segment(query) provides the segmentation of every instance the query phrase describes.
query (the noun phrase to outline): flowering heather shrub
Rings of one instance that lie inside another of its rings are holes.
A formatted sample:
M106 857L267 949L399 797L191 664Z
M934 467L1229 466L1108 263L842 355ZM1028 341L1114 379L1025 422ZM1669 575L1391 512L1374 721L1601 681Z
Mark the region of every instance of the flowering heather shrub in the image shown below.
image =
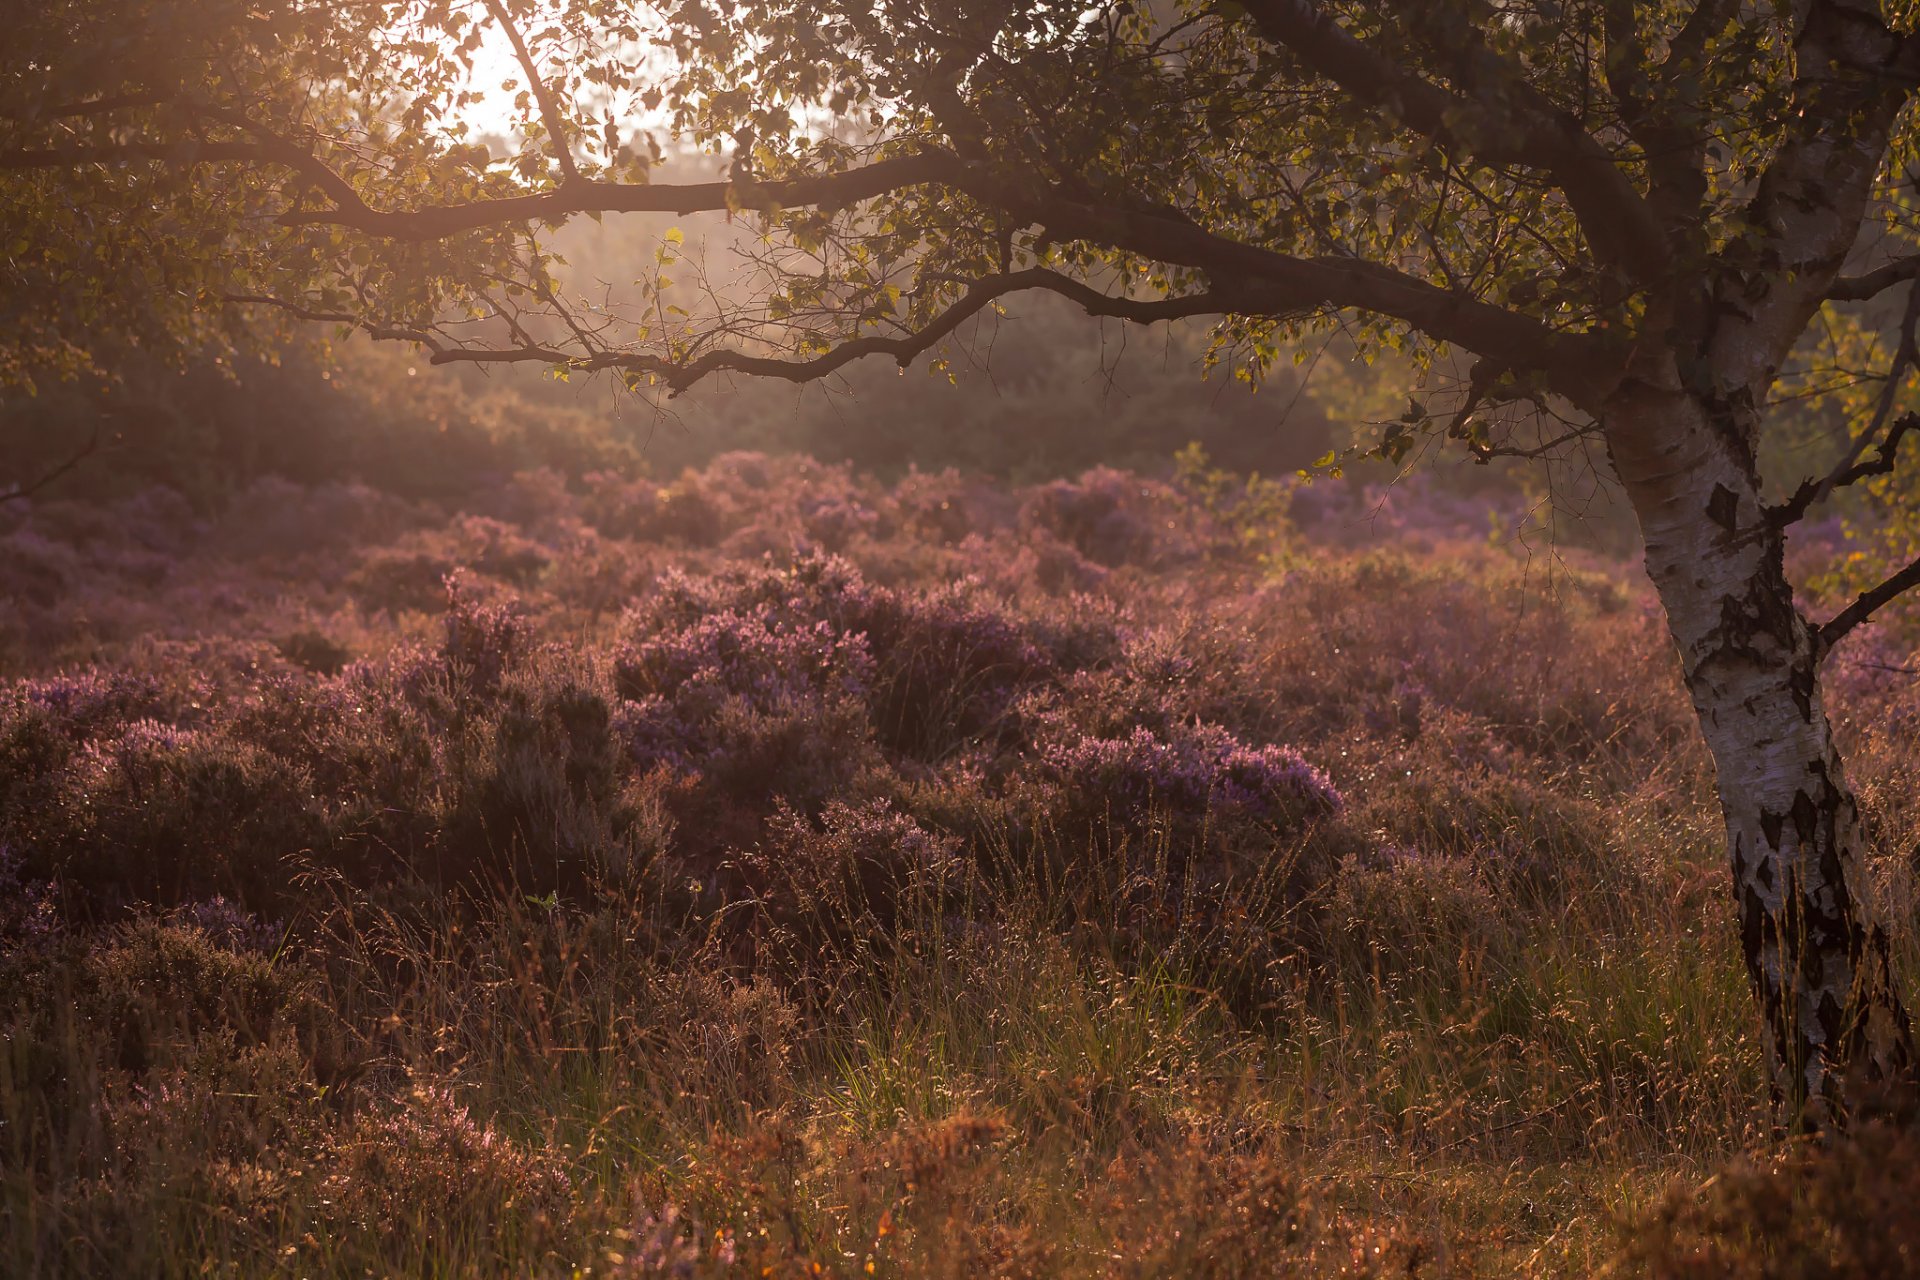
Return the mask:
M1245 817L1291 828L1340 811L1345 801L1327 777L1293 750L1277 746L1249 746L1218 726L1194 725L1163 739L1144 727L1121 738L1084 737L1046 745L1043 760L1072 798L1075 809L1121 818L1134 817L1162 807L1182 817Z
M1056 480L1032 490L1019 512L1022 527L1045 532L1100 566L1109 567L1192 556L1195 547L1178 530L1174 513L1188 509L1178 492L1166 484L1104 467L1090 470L1075 480Z
M336 554L364 544L391 542L424 523L425 511L399 498L360 483L299 486L272 475L254 480L230 499L210 528L206 550L250 559L271 558L285 567L311 568L318 554Z
M872 680L872 661L863 636L838 631L826 620L810 622L766 603L689 617L670 600L630 616L625 627L634 638L616 649L613 660L614 684L626 702L615 722L642 769L662 764L698 774L706 802L744 814L764 813L774 798L783 796L813 808L847 785L872 752L864 698ZM687 590L703 591L704 584L686 583Z
M1697 729L1672 668L1671 643L1659 618L1643 609L1623 610L1614 592L1583 586L1579 575L1551 582L1485 550L1461 553L1455 566L1384 550L1308 563L1236 604L1248 624L1248 672L1277 720L1280 736L1296 740L1365 731L1369 714L1401 733L1401 698L1417 689L1427 707L1445 707L1479 720L1517 750L1585 758L1624 752L1646 758L1698 758ZM1276 617L1290 620L1287 626L1263 625Z
M872 661L863 635L842 633L826 620L795 624L763 606L746 613L728 610L708 615L680 629L643 635L616 656L615 673L620 691L629 697L670 696L678 708L695 719L713 714L724 699L740 698L759 709L824 695L857 698L864 694L872 677Z
M538 536L556 528L563 528L574 521L576 504L565 476L551 467L517 471L498 483L475 493L468 503L472 510Z
M1169 630L1116 624L1111 644L1098 646L1106 651L1073 664L1055 686L1040 688L1023 699L1019 712L1028 734L1037 739L1123 738L1142 728L1165 739L1177 736L1187 726L1201 722L1219 722L1235 708L1217 689L1216 674L1203 671L1196 657Z
M206 528L187 499L176 490L161 486L152 486L111 502L89 503L53 500L34 506L30 524L52 538L93 552L136 549L173 556L185 551Z
M1519 498L1510 492L1467 495L1432 482L1429 476L1420 473L1389 484L1342 483L1323 480L1295 487L1287 513L1295 527L1318 542L1350 547L1388 544L1425 552L1440 544L1459 540L1484 541L1494 530L1510 536L1526 523L1527 514Z
M167 913L166 920L171 926L197 931L219 946L235 951L269 955L278 949L286 935L285 924L264 919L219 895L209 899L189 902Z
M731 527L729 506L699 472L689 471L666 487L644 479L619 485L604 483L590 496L587 506L589 516L603 532L639 541L660 542L691 549L716 546Z
M90 671L17 682L7 689L3 722L13 724L43 717L63 735L77 742L141 718L169 719L176 710L157 678L137 673Z
M317 1051L319 1039L331 1036L334 1022L300 970L277 965L260 949L235 947L228 938L191 923L141 918L118 927L80 953L72 975L71 997L78 1015L99 1025L102 1045L119 1068L136 1073L192 1061L200 1051L202 1039L210 1037L231 1047L263 1044L290 1035Z
M747 613L730 610L710 614L680 629L644 633L617 653L613 667L618 689L629 698L665 697L689 728L714 720L729 702L763 713L796 704L859 700L872 679L872 660L863 635L839 632L829 622L795 623L781 618L765 605Z
M891 496L900 524L913 535L940 544L956 544L992 525L991 513L980 509L986 504L977 486L969 486L952 468L928 474L912 469L895 487Z
M464 740L472 755L459 763L449 811L442 815L440 874L465 875L470 870L509 880L528 893L576 887L592 867L629 862L621 851L635 817L620 794L627 753L614 731L609 696L589 671L557 661L516 671L498 690L496 707Z
M23 858L11 845L0 839L0 957L18 949L33 949L46 945L59 935L63 923L58 911L55 885L49 881L32 879L26 871Z
M525 654L533 643L535 630L524 609L514 600L483 602L458 572L448 574L445 583L447 606L442 621L444 638L441 652L449 665L470 688L484 695L495 689L508 665Z
M491 517L458 515L442 528L410 533L391 545L367 552L347 580L354 593L374 607L392 610L428 609L437 602L448 576L464 569L485 577L524 587L538 578L551 565L551 553L512 526Z
M731 523L727 506L700 477L691 474L659 492L655 517L646 533L648 539L695 548L715 546L723 539Z
M394 873L393 860L416 861L433 840L446 775L452 697L441 658L427 650L405 650L382 661L355 661L334 678L270 677L223 709L225 734L257 745L298 770L310 783L310 806L325 826L328 843L315 851L357 878Z
M995 731L1023 689L1051 674L1055 664L1043 632L987 597L976 581L966 580L924 591L872 589L858 618L878 663L872 711L881 738L895 749L923 760L938 760L960 746Z
M660 576L649 598L631 614L629 625L639 627L685 627L710 614L729 610L748 613L760 611L788 626L825 621L838 631L852 630L874 591L857 566L842 556L802 553L783 565L770 558L727 564L714 573L694 574L671 568Z
M976 581L965 580L925 590L887 588L870 583L853 564L841 557L807 554L784 568L764 564L699 578L671 572L661 578L656 599L628 625L702 627L713 617L749 614L772 632L814 636L816 645L857 642L864 654L852 692L870 702L872 723L883 744L917 758L937 759L959 744L991 729L1005 714L1020 690L1053 669L1046 632L990 598Z
M924 830L914 819L882 799L855 806L833 800L825 807L818 824L785 806L768 823L768 840L748 859L751 870L764 887L761 896L775 925L799 930L801 945L810 949L828 942L870 948L911 921L924 927L957 907L973 868L957 839Z
M1464 1275L1539 1255L1542 1274L1589 1274L1609 1247L1598 1183L1639 1202L1672 1167L1730 1151L1764 1129L1762 1067L1737 1018L1746 979L1721 923L1725 876L1708 770L1658 622L1620 571L1538 574L1496 549L1312 555L1271 527L1276 494L1249 511L1103 473L1026 494L920 473L891 486L820 464L741 454L662 485L601 474L576 495L541 473L481 485L462 510L263 484L204 526L170 499L122 509L0 508L0 540L40 539L57 593L1 560L0 955L0 1254L55 1273L285 1270L305 1274L645 1273L897 1274ZM1910 918L1920 795L1910 640L1875 626L1834 654L1829 699L1896 919ZM1889 1149L1841 1174L1729 1175L1649 1231L1648 1274L1789 1274L1816 1250L1756 1241L1743 1224L1811 1211L1809 1232L1867 1232L1842 1199L1900 1212L1873 1175L1912 1179ZM390 555L420 572L390 592L367 568Z
M583 520L604 537L629 541L643 540L659 502L660 486L654 480L608 471L594 471L581 476L580 484L583 491L578 500L578 508Z
M85 564L80 552L70 544L57 541L34 529L20 528L0 535L0 597L42 608L57 604L67 593L69 584L78 581L83 575Z
M1019 571L1030 575L1044 590L1059 595L1098 591L1106 586L1112 571L1090 559L1074 546L1040 530L1029 533L1018 567Z
M732 495L734 504L722 550L731 558L746 559L766 554L785 555L797 550L839 550L882 529L881 495L854 480L844 466L827 466L802 458L773 459L760 454L730 454L716 460L703 474L707 482Z
M571 1181L556 1154L508 1139L489 1122L476 1120L446 1087L426 1086L416 1088L398 1107L366 1115L336 1139L321 1163L325 1172L320 1203L327 1229L374 1256L404 1256L416 1260L424 1274L451 1244L440 1224L455 1223L487 1232L493 1239L459 1241L463 1249L502 1260L521 1256L530 1262L566 1231L574 1206Z
M61 778L54 806L30 836L37 853L64 882L111 905L140 900L164 905L222 893L253 904L271 902L286 884L285 858L320 844L325 831L308 801L312 784L302 770L250 743L234 741L217 731L187 729L142 719L113 736L89 741Z
M337 675L353 658L352 651L315 629L307 628L293 632L277 645L281 655L295 665L318 674L328 676Z
M828 551L844 551L855 538L872 534L880 525L880 514L854 498L836 495L811 498L802 507L800 516L806 535Z

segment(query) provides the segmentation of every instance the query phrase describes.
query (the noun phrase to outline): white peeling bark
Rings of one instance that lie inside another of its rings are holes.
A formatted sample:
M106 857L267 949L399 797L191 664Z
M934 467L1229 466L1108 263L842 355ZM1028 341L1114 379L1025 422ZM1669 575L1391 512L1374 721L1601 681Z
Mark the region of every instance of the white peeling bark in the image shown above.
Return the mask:
M1615 463L1641 521L1649 573L1663 602L1699 721L1716 766L1744 958L1766 1025L1774 1089L1789 1122L1818 1128L1843 1119L1843 1086L1853 1074L1871 1081L1911 1080L1913 1052L1907 1017L1892 980L1887 935L1871 898L1858 815L1822 704L1816 628L1797 610L1783 567L1783 535L1767 521L1749 446L1751 406L1740 400L1716 400L1682 388L1675 377L1626 383L1609 401L1604 414Z

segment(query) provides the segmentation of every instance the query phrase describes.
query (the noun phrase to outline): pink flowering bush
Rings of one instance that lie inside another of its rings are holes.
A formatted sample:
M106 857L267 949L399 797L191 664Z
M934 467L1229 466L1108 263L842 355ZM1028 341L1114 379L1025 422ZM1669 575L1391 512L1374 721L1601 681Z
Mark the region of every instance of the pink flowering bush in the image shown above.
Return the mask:
M764 602L748 608L704 613L677 626L665 615L656 623L634 617L626 627L636 638L616 651L613 662L615 686L630 705L621 722L639 765L665 763L702 777L723 797L784 796L815 806L848 783L870 746L864 699L874 666L863 636L839 631L825 619L809 622Z
M1325 775L1292 750L1276 746L1250 747L1217 726L1196 726L1164 742L1147 728L1137 728L1123 738L1083 737L1048 747L1044 762L1081 804L1102 805L1110 815L1122 817L1140 814L1156 806L1195 816L1217 813L1289 821L1338 812L1344 802Z
M1021 508L1021 524L1057 539L1094 563L1108 568L1131 563L1162 563L1192 556L1195 549L1179 527L1194 517L1176 490L1163 483L1104 467L1092 469L1075 480L1056 480L1034 489Z
M783 806L768 824L767 837L745 860L772 929L788 933L808 953L823 947L852 948L861 955L898 938L905 928L922 928L965 909L974 867L958 839L930 831L883 799L855 806L837 801L828 803L817 822Z
M444 638L441 651L449 670L457 674L468 688L481 696L494 691L510 663L522 657L533 643L534 629L524 610L513 600L483 602L465 587L458 572L446 577L447 608L443 618Z

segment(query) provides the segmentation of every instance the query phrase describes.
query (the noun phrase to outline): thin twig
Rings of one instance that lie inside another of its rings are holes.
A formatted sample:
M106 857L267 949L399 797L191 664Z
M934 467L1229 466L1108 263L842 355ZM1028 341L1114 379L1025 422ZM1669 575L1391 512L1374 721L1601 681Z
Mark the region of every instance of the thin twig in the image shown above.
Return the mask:
M1920 350L1916 350L1916 326L1920 324L1920 279L1910 285L1897 349L1870 422L1858 436L1840 462L1820 482L1804 481L1787 502L1768 511L1769 519L1778 528L1798 520L1835 490L1872 475L1892 472L1903 435L1920 425L1914 414L1905 415L1888 429L1873 461L1861 463L1861 456L1885 427L1907 370L1920 362Z
M529 79L531 89L550 140L550 147L562 172L562 185L576 184L580 178L562 123L562 116L557 102L540 74L537 66L521 35L500 0L485 0L486 8L503 29L523 70Z
M26 499L72 471L99 449L102 438L101 428L96 427L90 439L81 449L36 479L0 493L0 503Z

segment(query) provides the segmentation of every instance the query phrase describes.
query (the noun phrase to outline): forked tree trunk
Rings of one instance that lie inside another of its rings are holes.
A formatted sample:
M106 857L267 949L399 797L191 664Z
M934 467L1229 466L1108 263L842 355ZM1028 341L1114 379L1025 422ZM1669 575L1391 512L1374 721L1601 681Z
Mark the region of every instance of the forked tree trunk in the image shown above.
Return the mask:
M1909 1088L1913 1077L1912 1033L1891 974L1888 939L1865 870L1860 822L1822 703L1818 631L1798 610L1783 567L1784 536L1767 521L1752 451L1751 408L1744 400L1717 401L1669 383L1665 388L1629 382L1604 409L1607 439L1644 533L1647 564L1683 661L1684 677L1717 769L1744 958L1765 1025L1775 1097L1789 1125L1817 1128L1845 1121L1843 1087L1851 1078Z

